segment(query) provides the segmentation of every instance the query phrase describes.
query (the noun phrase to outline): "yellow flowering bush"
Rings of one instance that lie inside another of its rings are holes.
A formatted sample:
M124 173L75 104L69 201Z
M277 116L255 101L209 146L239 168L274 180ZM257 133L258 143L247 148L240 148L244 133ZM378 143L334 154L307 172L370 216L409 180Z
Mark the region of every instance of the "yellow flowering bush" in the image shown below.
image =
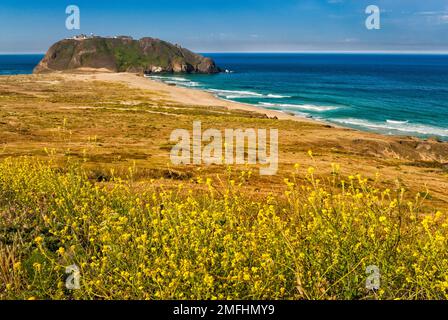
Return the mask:
M412 202L404 190L384 190L360 176L341 177L335 167L331 179L319 179L313 168L300 171L300 165L295 166L295 173L286 178L283 192L261 198L250 196L245 192L244 182L252 173L240 174L241 182L229 172L215 181L207 176L194 181L201 186L191 189L183 185L164 187L147 184L137 185L130 180L115 178L106 183L91 181L82 167L72 163L60 169L51 163L29 158L3 160L0 164L0 298L6 299L448 299L448 217L443 212L422 210L422 200L418 195ZM379 290L366 289L366 268L372 265L379 266L381 283ZM66 289L66 266L77 265L80 271L80 290Z

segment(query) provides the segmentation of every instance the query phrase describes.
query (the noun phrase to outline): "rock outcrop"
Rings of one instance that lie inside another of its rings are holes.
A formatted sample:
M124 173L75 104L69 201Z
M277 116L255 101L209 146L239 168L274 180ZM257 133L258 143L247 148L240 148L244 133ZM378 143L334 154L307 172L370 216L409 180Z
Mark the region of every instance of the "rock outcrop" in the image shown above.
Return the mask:
M158 73L172 72L177 73L217 73L221 71L212 59L201 56L179 46L157 39L147 37L139 40L134 40L129 37L106 38L100 37L66 39L58 42L51 46L43 59L34 70L34 73L41 73L57 71L73 70L81 68L105 69L115 72Z

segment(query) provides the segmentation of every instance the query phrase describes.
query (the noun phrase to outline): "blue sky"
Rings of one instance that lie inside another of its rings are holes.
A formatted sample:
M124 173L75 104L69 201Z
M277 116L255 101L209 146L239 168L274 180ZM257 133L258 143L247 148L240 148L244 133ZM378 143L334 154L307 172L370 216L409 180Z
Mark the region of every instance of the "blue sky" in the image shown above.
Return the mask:
M448 52L448 0L256 0L128 0L124 1L48 0L0 0L0 52L45 52L50 45L60 39L80 33L104 35L127 34L136 38L151 36L177 43L199 52L248 51L441 51ZM66 31L65 24L66 16L65 7L72 4L78 5L81 11L81 31ZM381 8L381 30L369 30L365 29L366 7L372 4Z

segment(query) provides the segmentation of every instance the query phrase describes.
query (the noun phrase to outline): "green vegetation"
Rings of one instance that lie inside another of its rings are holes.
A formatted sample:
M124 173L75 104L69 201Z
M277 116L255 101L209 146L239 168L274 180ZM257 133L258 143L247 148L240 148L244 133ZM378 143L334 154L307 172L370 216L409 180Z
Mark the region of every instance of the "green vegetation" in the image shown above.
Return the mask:
M114 49L114 54L116 59L117 67L119 71L124 71L131 67L142 66L146 68L152 64L148 61L144 61L144 58L134 46L120 46ZM153 61L154 65L158 65L158 61Z

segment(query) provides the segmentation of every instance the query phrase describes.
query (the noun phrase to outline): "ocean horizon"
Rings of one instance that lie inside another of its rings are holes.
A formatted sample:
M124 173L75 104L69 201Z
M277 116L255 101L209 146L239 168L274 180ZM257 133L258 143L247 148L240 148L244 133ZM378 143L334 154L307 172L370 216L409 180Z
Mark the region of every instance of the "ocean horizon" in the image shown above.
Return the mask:
M336 53L205 53L204 55L213 58L219 66L227 71L216 75L182 74L164 74L151 76L152 79L179 86L209 91L219 98L258 106L264 108L329 122L341 126L388 135L416 136L421 138L436 137L448 141L448 55L436 53L432 54ZM29 74L42 58L42 54L1 54L0 59L0 75Z

